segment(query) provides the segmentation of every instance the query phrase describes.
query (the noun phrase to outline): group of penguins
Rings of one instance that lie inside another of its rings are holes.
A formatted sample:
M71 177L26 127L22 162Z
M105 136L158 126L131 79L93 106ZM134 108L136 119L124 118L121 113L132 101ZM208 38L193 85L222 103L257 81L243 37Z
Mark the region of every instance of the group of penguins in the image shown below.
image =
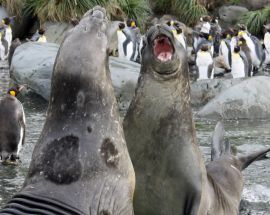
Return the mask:
M266 65L270 64L270 24L264 26L266 32L262 41L253 35L250 34L245 26L240 24L232 28L224 29L221 28L218 22L218 18L209 16L203 16L198 23L193 29L192 38L192 52L195 56L195 61L197 76L197 80L206 79L211 79L225 74L230 72L233 78L250 77L257 73L259 69ZM136 20L127 20L126 26L124 23L119 23L119 28L117 32L118 44L118 54L119 58L123 58L140 63L140 51L142 47L143 35L141 35ZM170 20L165 22L168 25L176 39L180 42L185 50L188 51L187 39L185 35L186 26L182 23L176 20ZM225 64L225 72L219 73L215 73L215 58L220 57Z

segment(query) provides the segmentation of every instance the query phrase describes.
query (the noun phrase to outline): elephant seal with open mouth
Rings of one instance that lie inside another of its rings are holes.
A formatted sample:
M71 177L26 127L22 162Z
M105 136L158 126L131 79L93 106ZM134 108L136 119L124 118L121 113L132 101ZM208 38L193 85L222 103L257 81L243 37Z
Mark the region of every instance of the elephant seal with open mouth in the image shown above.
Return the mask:
M0 214L72 214L129 215L133 215L133 208L132 204L135 181L135 175L125 142L122 125L119 117L108 65L108 54L107 19L105 10L99 7L93 9L86 13L80 22L69 34L62 43L55 62L52 80L52 90L45 124L40 137L33 153L29 171L21 191L1 210Z
M196 137L190 102L190 89L187 58L185 50L176 40L168 26L160 23L148 29L142 50L142 66L135 94L124 120L124 130L129 151L136 175L136 187L134 197L134 211L136 215L234 215L238 214L238 208L243 185L241 170L262 155L266 153L269 149L243 157L235 157L229 153L229 147L227 143L227 150L221 151L219 144L223 144L220 130L214 135L213 154L213 161L205 167L204 161L196 141Z

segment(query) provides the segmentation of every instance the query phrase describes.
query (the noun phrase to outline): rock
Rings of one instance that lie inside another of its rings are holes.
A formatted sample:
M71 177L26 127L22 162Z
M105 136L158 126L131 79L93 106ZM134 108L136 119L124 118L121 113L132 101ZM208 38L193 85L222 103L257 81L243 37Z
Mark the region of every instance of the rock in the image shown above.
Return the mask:
M219 10L219 15L220 19L226 23L227 24L233 25L237 23L242 15L248 12L249 10L247 8L239 6L222 6Z
M262 76L259 76L246 79L240 83L233 86L226 90L222 92L203 107L197 114L198 117L206 118L210 118L237 119L245 119L266 118L270 118L270 77Z
M11 78L17 83L22 84L26 84L31 90L40 95L48 101L50 94L51 80L51 76L53 69L54 62L60 45L53 43L45 43L31 42L27 42L17 47L14 53L11 64L10 69Z
M251 0L242 0L242 2L245 6L251 10L256 10L261 9L265 7L270 5L270 0L255 0L257 1Z
M30 90L37 94L41 96L48 101L50 93L51 85L51 76L53 69L54 62L60 45L53 43L49 43L27 42L18 47L15 51L12 59L10 71L11 77L16 83L21 84L26 84ZM127 109L132 98L134 93L138 78L140 69L140 64L135 63L124 59L120 59L115 57L110 57L109 63L113 85L115 89L117 100L118 100L120 109Z
M223 91L243 81L241 80L243 79L225 79L221 78L223 79L214 79L200 80L192 83L191 86L191 102L192 106L196 106L196 107L204 105L212 99L217 95Z
M45 23L44 27L46 31L45 34L48 42L54 43L61 44L65 36L65 33L73 27L72 25L68 23L52 22L45 22Z
M9 16L5 8L4 7L0 7L0 18L1 20L6 17Z

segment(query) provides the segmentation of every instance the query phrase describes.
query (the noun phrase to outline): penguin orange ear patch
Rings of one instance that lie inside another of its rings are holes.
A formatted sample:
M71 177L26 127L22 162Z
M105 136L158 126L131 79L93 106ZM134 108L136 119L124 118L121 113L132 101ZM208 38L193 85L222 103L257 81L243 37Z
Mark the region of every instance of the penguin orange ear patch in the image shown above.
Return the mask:
M13 90L12 89L9 93L10 95L15 96L16 96L16 92Z

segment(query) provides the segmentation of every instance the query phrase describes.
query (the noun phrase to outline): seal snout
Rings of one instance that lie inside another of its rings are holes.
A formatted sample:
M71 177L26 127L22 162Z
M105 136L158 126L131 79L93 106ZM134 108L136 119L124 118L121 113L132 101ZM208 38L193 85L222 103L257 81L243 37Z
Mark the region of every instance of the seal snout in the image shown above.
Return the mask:
M172 60L173 52L174 54L174 49L172 44L169 38L165 35L159 35L154 39L153 48L154 56L159 60L162 62L166 62Z

